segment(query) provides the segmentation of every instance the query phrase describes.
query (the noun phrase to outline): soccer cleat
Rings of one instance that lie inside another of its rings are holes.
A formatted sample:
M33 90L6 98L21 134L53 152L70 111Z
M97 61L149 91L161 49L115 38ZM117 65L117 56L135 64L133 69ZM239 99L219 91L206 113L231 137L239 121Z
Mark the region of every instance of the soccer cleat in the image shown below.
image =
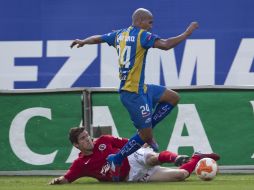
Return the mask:
M175 160L174 164L176 165L174 166L178 166L178 167L184 164L185 163L187 163L190 159L190 157L186 155L178 155Z
M121 181L120 180L120 170L121 164L117 164L116 165L115 160L114 158L115 154L110 154L107 158L107 160L110 166L110 172L112 177L112 181L117 182Z
M154 138L152 138L151 141L148 142L149 146L156 152L160 151L159 150L159 146L157 142L156 142Z
M220 156L218 154L214 153L205 154L198 152L194 152L193 156L191 157L196 157L194 156L201 158L199 159L206 158L210 158L216 161L220 159Z

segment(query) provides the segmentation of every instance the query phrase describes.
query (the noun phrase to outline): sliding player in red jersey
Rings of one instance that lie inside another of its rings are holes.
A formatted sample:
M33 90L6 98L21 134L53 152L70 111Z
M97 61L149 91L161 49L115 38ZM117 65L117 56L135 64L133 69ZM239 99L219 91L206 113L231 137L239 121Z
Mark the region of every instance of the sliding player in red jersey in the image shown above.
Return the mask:
M214 153L208 154L195 153L191 158L183 155L178 155L169 151L164 151L156 154L150 147L143 147L135 152L127 158L123 160L123 162L120 168L120 181L142 181L146 182L153 181L181 181L187 178L192 172L194 170L197 163L201 158L209 157L215 160L219 159L218 155ZM81 151L78 158L74 161L68 171L62 176L56 178L51 181L50 184L59 184L70 183L82 177L92 177L97 179L100 181L112 181L112 174L110 171L110 165L107 160L108 155L118 152L126 143L128 139L115 137L110 135L104 135L95 140L90 137L84 127L70 129L69 138L72 144ZM176 163L174 164L181 167L177 169L159 166L164 163Z

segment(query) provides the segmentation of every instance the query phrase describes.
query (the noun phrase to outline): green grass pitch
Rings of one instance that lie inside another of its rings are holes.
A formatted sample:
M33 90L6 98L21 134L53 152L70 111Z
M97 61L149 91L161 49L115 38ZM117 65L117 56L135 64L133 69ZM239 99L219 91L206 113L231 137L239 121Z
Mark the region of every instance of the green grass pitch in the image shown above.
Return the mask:
M158 190L162 189L177 190L254 190L254 174L250 175L231 175L219 174L214 180L210 181L202 181L198 179L194 174L184 182L165 182L143 183L128 183L124 182L120 183L104 183L98 182L91 178L82 178L71 184L63 185L50 185L46 184L54 177L50 176L0 176L0 190L83 190L122 190L128 189L139 190Z

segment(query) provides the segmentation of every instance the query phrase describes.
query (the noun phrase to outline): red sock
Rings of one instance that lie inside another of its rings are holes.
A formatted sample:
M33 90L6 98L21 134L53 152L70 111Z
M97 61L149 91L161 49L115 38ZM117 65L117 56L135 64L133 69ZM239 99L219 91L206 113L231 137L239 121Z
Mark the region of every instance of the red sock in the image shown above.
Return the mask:
M198 162L201 158L197 156L193 156L190 160L190 161L184 164L180 167L180 169L184 169L189 172L190 175L194 170Z
M159 162L164 163L170 163L174 162L176 158L178 155L175 153L168 151L162 151L161 153L160 151L158 158Z

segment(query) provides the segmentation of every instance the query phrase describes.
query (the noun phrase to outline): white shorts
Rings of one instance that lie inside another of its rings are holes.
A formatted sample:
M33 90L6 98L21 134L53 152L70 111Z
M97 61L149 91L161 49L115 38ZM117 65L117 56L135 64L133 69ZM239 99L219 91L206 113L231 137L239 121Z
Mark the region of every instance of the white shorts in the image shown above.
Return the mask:
M146 158L148 154L153 153L153 150L150 148L149 147L145 148L141 147L140 149L129 156L128 155L128 160L130 165L130 169L128 179L128 181L133 181L133 182L137 181L141 181L145 182L149 181L150 176L154 174L159 167L160 166L148 166L146 163Z

